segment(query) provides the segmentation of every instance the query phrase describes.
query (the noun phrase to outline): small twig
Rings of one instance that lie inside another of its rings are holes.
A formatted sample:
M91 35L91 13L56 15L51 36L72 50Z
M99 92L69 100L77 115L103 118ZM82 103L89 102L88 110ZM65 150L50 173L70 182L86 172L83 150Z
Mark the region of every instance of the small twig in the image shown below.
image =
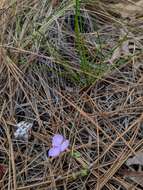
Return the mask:
M137 177L143 177L143 171L139 172L140 171L131 171L123 170L119 172L121 173L120 174L124 175L124 176Z

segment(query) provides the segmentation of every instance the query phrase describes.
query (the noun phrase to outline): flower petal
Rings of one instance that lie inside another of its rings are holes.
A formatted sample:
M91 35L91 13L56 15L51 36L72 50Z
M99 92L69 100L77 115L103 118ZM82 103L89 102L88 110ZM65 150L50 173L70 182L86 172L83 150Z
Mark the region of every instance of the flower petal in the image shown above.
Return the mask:
M68 148L69 144L69 140L66 140L61 144L60 149L61 153L62 152L66 150Z
M53 136L52 141L52 146L56 147L61 145L64 139L64 137L62 135L58 134L57 134Z
M52 148L49 150L48 155L50 157L55 157L59 155L60 153L60 147L55 147L53 148Z

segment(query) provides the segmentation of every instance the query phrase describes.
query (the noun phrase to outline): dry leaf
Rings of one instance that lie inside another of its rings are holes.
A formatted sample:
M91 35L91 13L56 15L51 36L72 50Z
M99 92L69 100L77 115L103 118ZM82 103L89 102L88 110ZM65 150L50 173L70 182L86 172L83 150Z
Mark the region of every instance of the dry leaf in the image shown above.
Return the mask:
M133 17L137 14L140 15L142 14L143 6L143 0L139 0L136 2L135 2L131 1L133 2L119 3L111 5L111 9L112 7L115 11L116 9L116 12L121 14L122 16L122 17L126 18L127 17Z
M3 9L4 8L5 0L1 0L0 3L0 9Z
M129 171L124 174L126 175L132 180L143 187L143 172L141 171ZM127 167L128 166L136 165L143 166L143 152L139 152L141 153L137 153L133 158L129 158L126 163ZM139 168L141 168L140 166Z
M59 0L52 0L52 7L56 7L59 3Z
M0 164L0 180L2 178L6 171L6 169L4 165Z
M133 158L129 158L126 163L127 166L136 165L134 164L138 165L136 164L141 165L143 166L143 152L139 152L141 153L137 153Z
M111 58L107 61L109 61L109 63L113 64L115 60L119 59L121 56L122 55L126 55L126 56L130 54L129 49L129 42L130 41L127 40L123 41L123 42L120 47L117 47L114 51ZM126 32L122 29L120 29L121 34L120 32L120 38L122 39L126 36Z

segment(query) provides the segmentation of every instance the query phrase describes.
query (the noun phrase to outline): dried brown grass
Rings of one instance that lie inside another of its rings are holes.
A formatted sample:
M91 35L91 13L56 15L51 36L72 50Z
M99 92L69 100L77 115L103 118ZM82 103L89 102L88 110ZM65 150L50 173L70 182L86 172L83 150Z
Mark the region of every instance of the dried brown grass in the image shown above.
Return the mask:
M1 178L1 190L49 190L56 189L60 190L64 189L73 190L97 189L110 190L118 189L122 190L127 189L133 189L138 190L142 188L122 174L123 169L128 171L128 167L125 164L129 157L143 150L143 133L142 129L143 117L143 87L142 44L142 37L141 33L142 29L141 20L134 17L128 25L126 25L126 18L118 17L111 14L109 9L103 10L101 6L101 2L91 9L91 5L86 7L84 11L89 13L89 17L94 25L95 20L98 27L98 33L93 31L89 32L85 37L84 44L91 53L97 62L92 64L93 68L98 66L102 63L106 65L109 61L113 64L106 69L99 72L100 74L88 71L83 71L79 66L79 59L75 47L62 41L56 42L66 37L67 31L59 27L57 31L56 30L54 17L58 21L64 17L64 13L69 8L73 9L73 2L68 1L67 4L60 9L51 14L49 1L42 5L39 1L28 1L24 0L12 5L5 2L3 11L7 11L1 17L1 22L3 26L0 37L1 42L0 47L0 147L0 162L6 168L6 172ZM51 138L54 133L60 133L70 140L70 145L69 149L57 158L47 158L47 152L51 145ZM22 120L33 122L32 134L27 142L20 140L14 139L15 124ZM47 36L47 44L45 45L42 38L38 36L33 42L31 33L34 31L30 24L29 18L34 22L39 24L38 15L42 21L40 28ZM70 80L73 76L74 72L90 75L94 78L92 84L84 86L79 85ZM15 30L15 24L18 27L16 19L23 16L24 13L27 16L20 29ZM102 52L105 57L103 61L99 55L92 50L97 45L102 45ZM111 57L106 56L110 53L111 48L115 47L118 46L113 52ZM54 23L48 31L44 22L48 24ZM103 43L97 44L94 42L100 37ZM71 62L68 66L64 52ZM63 36L56 36L60 29ZM52 30L55 30L55 36L50 36ZM68 48L64 48L69 46L71 53L70 59L69 56ZM119 38L123 38L123 43L119 44ZM65 77L71 72L72 77ZM104 8L108 7L103 0ZM118 29L122 22L122 30ZM72 31L69 35L75 37ZM46 12L52 17L45 16ZM27 7L31 7L29 13ZM50 44L54 42L54 47ZM57 52L60 48L61 52Z

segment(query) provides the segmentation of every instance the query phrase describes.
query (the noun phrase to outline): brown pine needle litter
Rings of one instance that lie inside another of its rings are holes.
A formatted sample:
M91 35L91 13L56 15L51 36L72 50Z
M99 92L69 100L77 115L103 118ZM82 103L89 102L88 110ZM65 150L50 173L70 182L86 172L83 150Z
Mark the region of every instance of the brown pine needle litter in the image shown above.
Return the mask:
M143 0L57 0L0 0L0 7L0 129L0 190L7 190L101 190L141 190L143 186L142 180L143 172L142 158L143 150L143 53Z

